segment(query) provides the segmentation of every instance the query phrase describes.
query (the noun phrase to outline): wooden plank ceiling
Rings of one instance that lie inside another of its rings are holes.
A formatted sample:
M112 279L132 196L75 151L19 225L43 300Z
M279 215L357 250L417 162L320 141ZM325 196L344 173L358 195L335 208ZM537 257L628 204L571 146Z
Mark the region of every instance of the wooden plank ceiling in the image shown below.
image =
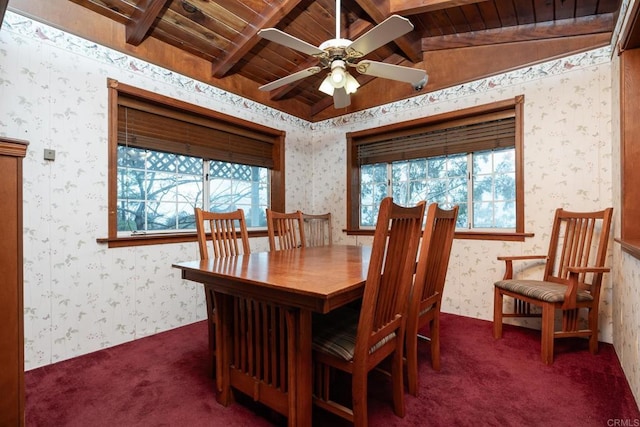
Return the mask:
M259 91L257 87L319 63L315 58L261 38L256 34L260 29L274 27L316 46L336 36L335 0L54 0L46 2L35 0L12 0L8 7L82 36L310 121L316 121L418 95L410 84L353 73L361 85L348 108L334 109L332 98L317 90L327 70L270 92ZM411 20L415 30L367 54L365 59L425 69L430 77L424 91L432 91L609 44L622 0L341 0L341 37L354 40L391 15L398 14Z

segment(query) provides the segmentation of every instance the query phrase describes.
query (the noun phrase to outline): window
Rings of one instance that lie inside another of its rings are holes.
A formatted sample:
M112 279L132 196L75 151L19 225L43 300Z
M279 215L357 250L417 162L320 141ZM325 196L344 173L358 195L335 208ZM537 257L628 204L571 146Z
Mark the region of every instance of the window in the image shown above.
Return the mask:
M110 165L109 186L109 237L98 241L107 241L111 247L195 240L194 207L203 207L208 210L223 212L243 208L251 235L266 235L265 208L284 210L283 132L246 122L170 98L144 91L110 80Z
M171 232L195 229L194 208L205 206L208 211L227 212L241 208L245 211L248 227L266 227L265 209L268 207L269 179L268 168L217 161L208 161L200 158L118 145L118 176L117 225L119 233L142 234L149 232Z
M429 203L436 202L445 206L460 205L456 237L520 240L524 237L523 214L521 112L523 96L512 100L385 127L347 135L349 155L348 213L349 233L362 234L375 225L379 203L385 196L392 196L397 203L410 206L423 199Z

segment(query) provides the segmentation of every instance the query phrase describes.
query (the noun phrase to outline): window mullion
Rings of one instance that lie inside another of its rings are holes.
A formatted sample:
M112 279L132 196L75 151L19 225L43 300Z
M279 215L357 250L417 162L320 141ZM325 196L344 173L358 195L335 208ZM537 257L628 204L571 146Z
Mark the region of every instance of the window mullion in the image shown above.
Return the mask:
M473 217L474 213L473 196L473 178L474 174L473 163L473 153L469 153L467 156L467 208L468 215L467 220L467 226L470 231L473 227Z
M209 210L210 202L210 161L203 159L203 187L202 205L203 203L202 209Z
M393 194L393 180L392 167L392 163L388 162L390 163L387 163L387 196L392 198Z

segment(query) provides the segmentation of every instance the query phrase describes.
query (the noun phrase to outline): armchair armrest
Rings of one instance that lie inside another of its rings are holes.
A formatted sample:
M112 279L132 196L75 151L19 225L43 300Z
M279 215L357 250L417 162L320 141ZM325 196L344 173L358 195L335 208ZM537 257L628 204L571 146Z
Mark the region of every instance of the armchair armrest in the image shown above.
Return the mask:
M517 260L521 260L542 259L546 259L548 255L524 255L520 256L498 256L497 259L500 260L510 261Z
M519 256L498 256L497 259L505 262L505 273L502 280L509 280L513 278L513 261L530 260L543 259L547 259L547 255L523 255Z
M584 267L570 266L566 268L569 273L569 281L563 304L561 309L566 310L576 308L577 296L577 292L579 288L587 289L587 286L583 282L579 281L580 274L590 273L603 274L611 271L609 267Z

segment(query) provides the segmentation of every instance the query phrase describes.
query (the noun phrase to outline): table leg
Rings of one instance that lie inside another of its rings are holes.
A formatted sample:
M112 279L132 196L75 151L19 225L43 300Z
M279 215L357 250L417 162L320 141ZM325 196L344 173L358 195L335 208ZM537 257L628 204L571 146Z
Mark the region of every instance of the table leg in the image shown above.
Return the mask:
M230 352L232 344L232 337L230 327L232 321L233 311L233 296L215 292L214 296L216 308L217 321L216 334L216 377L217 401L224 406L230 405L232 400L232 393L230 383L230 374L229 370L230 362Z
M312 316L310 311L304 310L297 310L291 313L292 319L289 330L289 369L290 373L289 382L289 410L288 423L289 427L300 426L312 426Z

